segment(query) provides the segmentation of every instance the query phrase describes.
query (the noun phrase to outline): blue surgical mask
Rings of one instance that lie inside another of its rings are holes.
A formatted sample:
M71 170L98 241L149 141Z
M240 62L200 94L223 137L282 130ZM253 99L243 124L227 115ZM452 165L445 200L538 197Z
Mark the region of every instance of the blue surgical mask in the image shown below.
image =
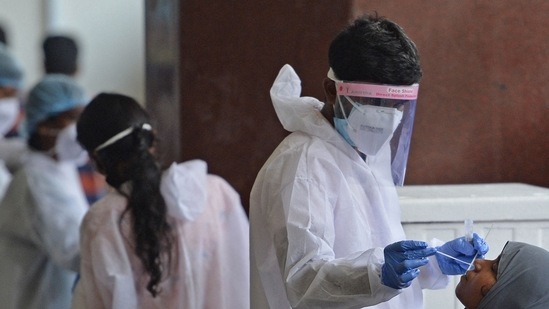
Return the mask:
M351 139L350 138L347 132L348 123L346 119L343 119L334 117L333 119L334 121L334 125L336 129L343 138L353 147L355 147L355 145Z

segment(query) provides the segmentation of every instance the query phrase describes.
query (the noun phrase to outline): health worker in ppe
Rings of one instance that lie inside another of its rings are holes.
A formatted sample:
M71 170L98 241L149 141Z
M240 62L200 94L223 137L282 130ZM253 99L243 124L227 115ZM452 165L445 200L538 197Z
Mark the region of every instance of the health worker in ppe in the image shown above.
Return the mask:
M283 140L260 170L251 192L250 203L252 308L371 308L416 309L423 308L422 288L444 288L449 281L447 275L463 274L468 266L434 252L438 251L470 262L475 255L482 257L489 248L476 233L471 242L462 237L448 242L428 244L422 241L407 240L400 221L400 211L395 184L402 185L406 165L421 71L418 54L414 44L397 24L376 15L365 15L352 23L332 41L329 51L330 70L323 83L326 99L325 104L312 97L300 97L301 87L299 78L291 66L285 65L280 71L270 91L275 110L285 129L292 133Z
M462 276L455 290L456 296L467 309L544 309L549 308L549 251L536 246L520 242L508 241L500 255L494 260L488 260L476 259L473 268Z
M79 71L79 48L76 39L69 36L55 34L57 35L49 35L45 37L42 43L42 48L44 60L43 67L46 74L63 74L72 78L77 78ZM107 188L104 177L97 172L89 161L78 166L78 171L87 201L90 205L106 194Z
M70 79L61 75L47 75L30 91L26 107L26 117L25 121L29 147L31 151L23 167L14 174L13 179L0 206L0 274L0 302L3 308L9 309L14 308L70 308L71 292L79 267L79 227L88 207L78 177L76 167L79 162L87 159L87 154L76 141L76 120L87 103L80 88Z
M208 173L206 162L199 160L171 164L167 169L161 168L156 147L157 137L148 114L133 98L119 94L103 93L95 97L85 109L77 124L78 140L90 154L91 158L112 188L106 196L94 204L84 218L81 229L81 277L76 288L73 309L91 308L194 308L245 309L249 307L249 224L238 194L223 178Z
M11 175L23 164L27 152L27 148L24 140L19 138L6 138L9 132L15 130L20 116L20 106L19 95L22 88L23 76L23 72L20 64L17 60L11 53L6 46L0 43L0 201L11 179Z

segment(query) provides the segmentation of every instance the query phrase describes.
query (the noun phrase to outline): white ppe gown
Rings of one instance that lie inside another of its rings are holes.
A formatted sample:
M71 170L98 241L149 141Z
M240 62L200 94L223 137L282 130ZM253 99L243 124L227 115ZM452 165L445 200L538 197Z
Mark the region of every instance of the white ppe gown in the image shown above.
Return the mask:
M169 221L174 235L172 262L168 274L164 274L159 286L161 291L155 299L146 288L148 278L130 242L132 233L129 213L119 220L127 205L127 199L114 190L93 205L83 221L81 232L81 278L76 287L73 308L120 308L179 308L244 309L249 308L249 224L238 194L226 181L217 176L207 174L205 161L196 160L173 165L162 175L161 192L167 204Z
M24 139L23 138L12 138L0 138L0 160L4 161L5 165L11 173L15 173L24 163L27 158L30 154L29 150Z
M80 224L88 208L74 164L57 162L45 155L32 152L23 167L14 174L0 207L0 307L5 309L36 308L57 309L70 308L73 286L79 266L79 232Z
M286 130L293 132L283 140L263 166L256 179L250 196L251 259L251 305L253 309L270 308L274 309L301 308L367 308L418 309L423 307L422 288L443 288L448 282L448 277L442 274L433 260L421 269L421 275L406 289L398 290L382 285L380 279L384 246L406 238L401 223L397 192L391 178L389 148L385 147L378 159L364 161L358 154L337 132L320 113L323 103L312 97L300 97L301 87L299 79L291 67L286 65L281 71L271 90L271 97L278 116Z
M26 158L28 154L28 151L24 140L16 138L12 138L8 139L4 138L0 138L0 202L12 178L12 173L14 173L23 165Z

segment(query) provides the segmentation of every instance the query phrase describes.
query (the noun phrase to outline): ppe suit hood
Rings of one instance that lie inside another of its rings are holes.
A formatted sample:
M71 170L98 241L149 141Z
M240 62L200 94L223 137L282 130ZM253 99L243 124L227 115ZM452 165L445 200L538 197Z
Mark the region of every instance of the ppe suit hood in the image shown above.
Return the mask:
M200 160L194 160L187 162L178 164L174 163L164 173L162 177L160 189L167 206L169 215L185 221L194 221L199 215L203 213L206 205L207 197L207 166L205 162Z
M289 64L283 66L274 82L270 92L271 98L277 115L284 128L288 131L293 132L300 131L315 136L326 136L331 135L335 137L337 132L326 126L324 122L327 121L319 112L325 104L314 97L300 97L301 93L301 81L295 71ZM310 112L315 109L318 112Z

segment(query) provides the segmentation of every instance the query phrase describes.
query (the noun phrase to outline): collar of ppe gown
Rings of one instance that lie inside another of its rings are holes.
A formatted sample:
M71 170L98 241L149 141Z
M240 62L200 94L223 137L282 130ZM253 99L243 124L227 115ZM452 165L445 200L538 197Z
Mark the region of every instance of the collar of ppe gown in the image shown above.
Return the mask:
M200 160L194 160L181 164L173 163L167 171L163 174L160 189L167 205L168 211L170 215L183 220L191 221L203 213L207 197L207 166L205 162Z

